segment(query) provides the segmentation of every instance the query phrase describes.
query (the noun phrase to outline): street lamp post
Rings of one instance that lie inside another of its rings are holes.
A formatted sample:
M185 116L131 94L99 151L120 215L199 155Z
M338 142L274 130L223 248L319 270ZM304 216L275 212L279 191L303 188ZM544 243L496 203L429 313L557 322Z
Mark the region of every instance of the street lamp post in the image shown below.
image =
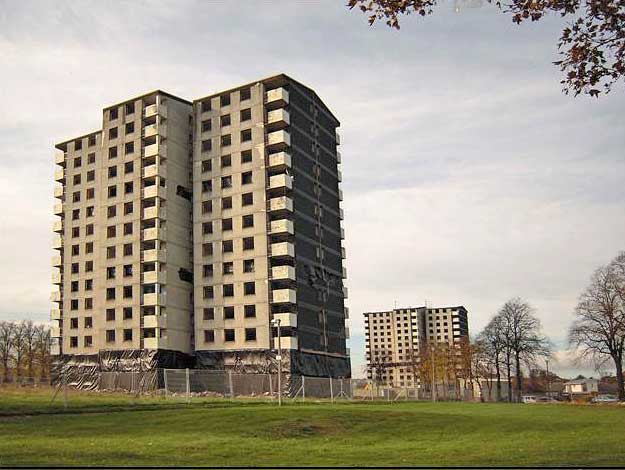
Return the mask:
M275 319L271 320L272 326L277 326L277 347L278 353L276 358L278 362L278 403L280 407L282 403L282 391L281 378L282 362L281 339L281 334L280 319Z
M546 366L547 384L547 395L550 399L551 398L550 387L549 365L549 359L546 359Z
M431 346L431 356L430 361L431 365L432 381L432 394L431 398L434 403L437 399L436 394L436 388L435 379L436 381L435 375L434 360L435 348L433 344Z

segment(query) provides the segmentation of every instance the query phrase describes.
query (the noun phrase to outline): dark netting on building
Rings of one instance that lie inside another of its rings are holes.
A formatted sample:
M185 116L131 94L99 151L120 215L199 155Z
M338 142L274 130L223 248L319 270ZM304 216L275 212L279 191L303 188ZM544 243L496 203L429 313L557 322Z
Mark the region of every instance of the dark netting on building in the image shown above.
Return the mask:
M261 374L270 373L276 370L275 353L267 350L261 350L259 351L237 351L231 352L195 351L195 364L197 369L231 370L238 373L245 373L250 374L257 373Z
M142 390L154 390L163 387L162 374L156 373L158 369L173 369L193 367L193 358L185 354L176 351L162 350L111 350L92 355L61 355L53 358L51 376L54 384L64 383L72 387L84 390L97 390L101 389L112 390L122 389L133 390L138 388ZM126 375L112 374L107 373L127 373Z
M238 373L259 373L263 374L276 372L277 368L276 353L272 351L247 351L229 352L195 351L197 369L231 370ZM351 377L351 366L349 357L332 356L292 350L283 350L282 368L284 374L298 376L347 378Z

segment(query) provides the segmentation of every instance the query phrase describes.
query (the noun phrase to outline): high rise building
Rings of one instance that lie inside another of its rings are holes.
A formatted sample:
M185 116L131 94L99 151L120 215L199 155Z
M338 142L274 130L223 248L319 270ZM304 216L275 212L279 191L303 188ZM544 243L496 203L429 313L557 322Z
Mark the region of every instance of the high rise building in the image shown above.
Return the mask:
M350 375L345 302L346 297L340 180L339 121L311 89L282 74L189 102L158 90L104 109L102 130L57 144L55 186L55 214L61 217L53 226L59 236L53 244L60 253L53 258L53 282L61 287L51 295L58 307L52 310L54 353L60 362L93 361L102 366L103 359L130 369L141 361L151 367L179 367L195 363L199 367L230 368L251 371L267 371L279 341L287 373L337 377Z
M365 342L368 378L380 380L384 383L396 386L414 386L419 382L418 365L423 349L435 344L445 343L451 345L459 345L463 338L468 338L468 325L467 310L462 306L434 308L423 307L394 309L390 311L374 312L365 312Z

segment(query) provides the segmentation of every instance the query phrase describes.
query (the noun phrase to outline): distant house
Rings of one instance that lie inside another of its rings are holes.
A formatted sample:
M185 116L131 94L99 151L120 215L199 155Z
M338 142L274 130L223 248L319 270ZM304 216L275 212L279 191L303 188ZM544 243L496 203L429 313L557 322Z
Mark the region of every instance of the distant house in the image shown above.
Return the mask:
M590 378L589 379L583 378L585 379L577 379L569 381L564 384L564 393L570 395L587 395L595 393L598 393L598 388L599 380Z
M556 397L563 393L565 390L565 383L563 382L553 382L549 384L548 383L547 390L545 390L545 395L548 396L552 397Z
M488 402L493 401L497 401L497 392L496 379L492 378L481 378L478 385L477 380L475 380L468 382L463 379L459 379L460 389L467 390L472 399L476 401L484 401ZM502 376L501 383L500 400L504 401L508 401L508 386L507 379Z

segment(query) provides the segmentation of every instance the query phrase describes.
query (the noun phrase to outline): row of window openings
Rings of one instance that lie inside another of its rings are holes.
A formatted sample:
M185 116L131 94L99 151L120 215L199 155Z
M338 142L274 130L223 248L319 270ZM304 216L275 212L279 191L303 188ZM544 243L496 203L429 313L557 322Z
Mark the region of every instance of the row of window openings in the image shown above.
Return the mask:
M253 158L252 154L252 150L245 150L240 153L240 163L243 164L252 162ZM201 162L201 169L202 173L204 173L212 171L212 159L206 159ZM224 168L232 166L232 155L228 154L229 155L223 155L220 160L222 168Z
M122 295L124 299L133 299L133 286L122 286ZM117 296L117 287L111 287L106 289L106 300L115 300ZM83 298L84 306L84 310L91 310L93 307L93 298ZM79 303L79 299L70 299L70 310L77 310L80 308Z
M133 256L133 243L128 243L123 245L123 256ZM107 249L107 259L112 259L116 258L117 252L117 246L109 246ZM86 260L84 267L84 272L93 272L94 268L93 260ZM71 274L80 274L80 265L77 261L70 265ZM124 265L124 276L132 276L132 265ZM88 243L86 247L87 252L93 252L93 245ZM144 246L144 249L155 249L148 246Z
M133 243L127 243L123 245L123 255L124 257L133 255ZM107 250L107 259L114 259L117 254L117 246L110 246L106 248ZM80 244L75 244L71 246L71 256L80 256ZM85 254L92 254L94 249L93 242L87 242L85 245ZM108 230L115 229L115 226L112 227L108 227L107 234L108 238L111 238L111 233L115 233ZM73 266L76 265L77 268L78 263L74 263L72 266L72 273L77 273L78 271L74 272Z
M125 236L133 234L133 222L128 222L123 224L123 235ZM107 238L112 238L116 236L116 226L108 226L107 229ZM80 238L80 227L72 227L72 233L71 231L72 238ZM85 227L86 229L86 235L93 235L93 224L89 224ZM93 243L91 242L86 243L87 249L87 253L92 252ZM109 217L114 217L114 215L112 216L109 215Z
M133 194L134 190L134 186L132 181L124 183L124 194ZM109 186L108 191L108 197L111 198L117 197L117 186L115 185L113 186ZM90 200L95 198L95 188L88 188L86 191L86 199ZM72 193L72 202L77 203L81 201L81 191L76 191ZM79 174L75 176L80 176Z
M133 317L133 307L123 307L123 320L131 320ZM115 321L116 317L116 312L114 308L106 310L106 322ZM93 317L84 317L83 325L85 329L89 329L93 328ZM79 328L79 318L70 318L70 329L75 329Z
M122 271L125 278L133 276L133 265L129 264L127 265L123 265ZM117 267L107 267L107 272L106 279L111 280L116 278L116 271ZM93 290L93 279L84 279L84 290L89 291ZM70 292L79 292L79 281L75 280L70 282Z
M240 132L240 143L248 142L252 141L252 129L245 129ZM227 147L232 145L232 134L225 134L220 136L220 147ZM212 151L212 139L206 139L201 142L201 152L208 152Z
M233 178L232 174L227 176L223 176L220 181L222 190L223 189L233 188ZM241 185L245 185L253 183L252 172L245 172L241 174ZM212 191L213 187L212 180L203 180L201 183L201 189L202 193L207 193Z
M243 273L253 273L255 270L255 266L254 259L246 259L248 260L243 260L241 264ZM234 274L234 262L222 262L222 274L227 275ZM214 274L214 269L213 264L204 264L202 272L204 278L212 277Z
M379 325L381 330L384 330L385 328L390 330L394 327L391 325L387 325L381 324ZM374 324L373 323L372 327L375 331L378 327L378 325ZM401 328L401 323L397 323L396 326L396 328ZM406 322L404 323L404 327L408 327L410 323ZM416 324L414 322L413 324L416 328Z
M96 161L96 154L94 153L89 153L87 156L87 164L94 164ZM80 168L82 165L82 157L75 157L73 160L73 167L76 168ZM95 145L95 142L94 143L93 145ZM78 150L80 149L75 149ZM95 141L95 137L94 140Z
M123 342L129 342L133 340L133 329L123 329ZM114 343L116 340L115 330L106 330L106 343ZM93 340L92 336L84 336L84 347L93 347ZM70 347L74 348L78 347L78 336L70 336Z
M395 317L395 322L400 323L403 321L405 322L410 321L414 322L418 319L417 318L411 317L397 317L396 319ZM380 318L379 321L381 323L387 322L391 322L391 317L386 317L388 318ZM378 321L379 320L374 317L372 320L372 323L377 323Z
M252 304L247 304L249 305L244 305L243 313L245 318L256 318L256 305ZM208 307L203 309L203 321L210 321L215 320L215 309L212 307ZM223 306L223 319L235 319L235 306Z
M133 194L134 190L134 185L132 181L124 182L124 195ZM118 191L117 185L112 185L108 187L108 199L117 197ZM95 188L88 188L86 191L86 199L89 200L93 199L95 196ZM77 191L72 193L72 202L77 203L81 201L81 191ZM88 216L93 215L94 206L87 207ZM161 186L164 187L165 183L163 179L161 179ZM145 187L154 186L152 185L145 185Z
M242 250L254 250L254 237L243 237L242 240ZM234 252L234 240L223 240L221 244L222 244L222 253L230 253ZM212 244L203 244L203 256L213 256L213 249ZM204 232L207 233L213 233L212 232Z
M398 360L411 360L415 358L407 354L406 356L405 356L401 354L398 354L397 359ZM380 357L380 355L374 353L374 359L379 359ZM403 352L402 350L398 350L398 353L402 353Z
M247 108L241 110L239 114L239 118L241 123L251 120L252 117L251 108ZM225 114L220 116L219 121L220 127L227 127L231 125L231 114ZM202 121L201 122L201 128L202 132L208 132L212 130L212 119L207 119Z
M90 135L88 138L88 146L91 147L96 145L96 135ZM82 148L82 139L74 141L74 150L81 150ZM93 153L94 157L95 159L95 153L94 155Z
M204 257L213 256L214 252L213 243L202 243L202 256ZM242 240L242 246L243 250L254 250L254 237L244 237ZM233 240L226 240L222 242L222 253L234 252Z
M246 172L241 174L241 185L245 185L252 184L253 180L252 176L252 172ZM233 187L232 176L225 176L221 178L221 187L224 189ZM202 183L202 193L212 192L212 180L204 180ZM124 182L124 194L132 194L134 190L134 185L132 181ZM250 193L242 195L242 205L248 205L253 203L253 197ZM108 197L112 198L117 196L117 185L112 185L108 187ZM89 200L95 198L95 188L88 188L86 191L86 199ZM76 203L81 201L81 191L76 191L72 193L72 202ZM117 167L109 167L109 178L113 178L117 176ZM81 175L74 175L74 185L80 184ZM91 171L88 174L88 181L92 181L95 176L90 177ZM165 187L165 182L161 177L161 186Z
M135 113L135 102L125 103L124 108L125 114L126 116L131 115ZM110 109L109 110L109 120L114 120L118 119L119 115L119 108L112 108Z
M124 215L129 215L133 213L134 209L134 205L132 201L123 204L124 210ZM95 206L89 206L85 208L86 217L95 217ZM72 220L80 220L80 209L78 208L72 210ZM86 224L86 235L93 235L93 224ZM113 214L113 209L110 208L115 206L110 206L107 210L107 214ZM114 214L108 217L115 217L116 213L116 208Z
M124 155L129 155L134 154L135 150L135 147L134 142L126 142L123 147L124 147ZM108 148L108 157L109 159L113 159L117 158L119 154L118 152L118 148L117 146L113 146Z
M135 167L134 162L124 162L124 174L129 175L134 173ZM117 177L117 165L113 165L108 167L108 177L113 178ZM86 172L87 178L87 182L95 181L95 170L90 170ZM73 185L79 185L82 181L82 176L80 173L73 176L72 181ZM74 162L79 161L80 161L80 157L74 159ZM76 165L76 163L74 163L75 168L81 165L80 164Z
M222 297L235 297L235 288L234 284L222 284ZM257 284L253 281L248 282L244 282L243 287L244 295L255 295L256 291L255 285ZM214 286L203 286L203 299L213 299L215 290Z
M133 122L129 122L124 125L124 134L127 135L133 134L135 131L135 123ZM119 137L119 134L118 127L111 127L113 128L109 128L109 140L111 140L115 139Z
M249 206L254 204L254 198L253 193L245 193L241 195L241 207ZM232 197L228 196L221 199L221 206L222 210L227 210L233 208L233 204ZM202 214L207 214L212 213L213 209L213 205L212 201L203 201L201 206L201 210Z
M251 88L244 88L239 91L239 97L240 101L250 100L251 96ZM230 93L219 96L220 107L230 106L231 102L231 98ZM207 112L212 110L212 106L211 99L206 100L201 102L201 112Z
M135 149L134 142L128 142L124 144L124 154L127 155L134 154ZM109 159L115 159L118 155L118 150L116 146L109 148L108 153ZM73 168L82 168L82 157L74 157L72 164ZM95 164L96 160L96 153L89 153L87 156L87 165ZM92 170L87 173L87 181L90 181L90 173L93 177L94 170ZM128 162L125 164L127 169L130 163L130 168L132 168L132 163L134 162ZM131 173L132 169L130 171L126 170L126 173ZM74 184L80 184L75 182L74 182Z
M223 329L223 342L232 342L236 341L236 329ZM245 341L256 341L257 335L256 328L245 328ZM204 342L209 343L215 342L215 330L204 330Z
M397 329L399 330L389 330L388 333L389 336L392 336L393 331L396 331L397 334L401 334L401 329ZM379 334L380 336L384 336L386 331L382 330L378 332L374 332L374 334ZM409 331L408 329L404 329L404 333L408 335ZM414 332L415 336L417 333L415 330ZM375 331L375 326L374 329Z
M254 226L254 218L253 214L250 214L241 216L241 228L250 228ZM231 218L221 219L221 227L222 231L229 231L233 230L233 219ZM211 208L206 209L203 202L202 207L202 214L213 212ZM207 226L206 229L207 231L202 230L204 234L208 234L212 233L212 227Z
M377 339L379 338L374 338L373 341L374 343L378 343L379 340L380 343L385 343L385 342L384 338ZM401 347L405 344L400 341L402 340L398 340L397 346L400 347ZM389 341L385 341L390 345L392 345L392 340L391 342L389 338ZM378 346L377 344L374 344L372 345L374 348ZM409 342L404 345L409 346L410 346L410 344ZM415 342L417 339L419 338L415 338ZM384 345L382 344L381 344L380 347ZM401 349L398 351L401 352Z

